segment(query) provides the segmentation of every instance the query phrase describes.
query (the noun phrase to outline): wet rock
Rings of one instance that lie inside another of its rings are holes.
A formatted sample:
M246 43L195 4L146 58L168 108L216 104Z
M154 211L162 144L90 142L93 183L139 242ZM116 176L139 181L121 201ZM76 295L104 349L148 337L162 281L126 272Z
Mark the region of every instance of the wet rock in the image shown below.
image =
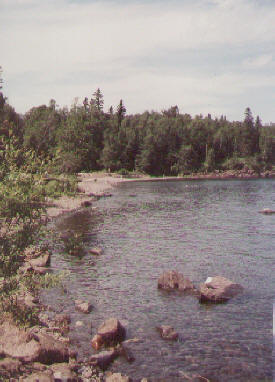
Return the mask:
M120 373L114 373L110 375L105 378L105 382L131 382L131 380L128 376L124 376Z
M102 345L106 346L115 344L124 340L126 334L126 330L125 329L119 321L119 320L115 318L111 318L107 320L99 327L96 336L93 337L92 341L92 345L96 350L100 348Z
M94 255L102 255L103 251L103 249L99 247L94 247L88 251L90 252L90 253Z
M78 379L77 378L76 374L71 370L70 366L66 363L61 363L59 364L55 364L50 366L50 370L53 372L54 380L56 382L64 382L62 381L71 382L77 382Z
M219 276L209 277L208 278L205 283L201 284L200 289L200 296L199 298L200 302L204 302L221 303L227 301L241 292L242 292L243 288L240 284L235 283L223 277Z
M92 365L97 366L104 370L108 367L111 362L118 356L117 352L113 349L110 350L101 352L90 357L90 361Z
M83 321L76 321L75 325L76 327L80 327L84 326L84 325Z
M186 291L191 290L189 291L195 290L195 288L191 281L186 277L182 274L176 271L172 270L171 271L167 271L162 274L158 280L158 288L161 289L176 289L184 291Z
M173 327L165 325L162 325L162 326L155 328L159 331L162 338L168 340L176 341L178 338L178 334L174 329Z
M81 312L86 314L90 313L92 309L92 305L88 302L86 302L82 300L75 300L75 306L76 310L80 311Z

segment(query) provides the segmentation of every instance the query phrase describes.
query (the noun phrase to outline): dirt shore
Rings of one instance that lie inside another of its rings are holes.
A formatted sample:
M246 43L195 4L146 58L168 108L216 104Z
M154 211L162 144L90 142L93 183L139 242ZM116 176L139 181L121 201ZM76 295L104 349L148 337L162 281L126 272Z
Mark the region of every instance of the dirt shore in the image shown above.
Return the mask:
M50 219L58 216L64 213L80 209L83 203L91 201L91 196L101 196L103 195L118 184L123 181L128 181L120 177L113 177L107 174L99 174L95 173L87 174L82 173L78 175L78 193L73 197L63 196L58 199L50 200L50 207L47 208L47 215Z

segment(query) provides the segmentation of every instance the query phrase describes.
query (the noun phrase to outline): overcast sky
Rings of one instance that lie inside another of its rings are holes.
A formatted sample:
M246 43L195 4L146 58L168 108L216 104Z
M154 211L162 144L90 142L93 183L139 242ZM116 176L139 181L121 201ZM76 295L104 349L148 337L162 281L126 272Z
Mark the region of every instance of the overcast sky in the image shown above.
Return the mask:
M116 107L122 97L128 113L156 110L160 111L173 105L178 105L181 112L193 115L210 113L214 116L226 115L229 120L242 120L245 108L249 105L255 117L258 113L264 122L275 121L275 0L97 0L0 0L0 64L3 70L4 93L18 112L24 112L35 106L47 104L52 97L60 106L71 105L76 96L81 103L85 96L89 97L99 87L104 95L105 111L112 105Z

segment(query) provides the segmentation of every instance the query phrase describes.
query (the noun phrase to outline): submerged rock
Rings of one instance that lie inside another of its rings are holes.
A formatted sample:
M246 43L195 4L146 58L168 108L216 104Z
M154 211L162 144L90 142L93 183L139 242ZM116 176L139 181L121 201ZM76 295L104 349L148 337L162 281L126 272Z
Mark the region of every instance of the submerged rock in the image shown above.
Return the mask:
M110 350L106 351L103 351L90 357L90 361L92 365L97 366L104 370L105 369L107 368L112 361L118 356L117 352L113 349Z
M96 350L100 348L102 345L106 346L115 344L124 340L126 334L126 330L125 329L119 321L119 320L115 318L111 318L107 320L99 327L99 328L96 335L93 337L92 341L92 345Z
M190 291L195 290L195 288L191 281L186 277L182 274L176 271L172 270L170 271L166 271L162 274L158 280L158 288L161 289L176 289L184 291Z
M155 328L159 331L162 338L168 340L176 341L178 338L178 334L174 329L173 327L166 325L160 325L162 326Z
M83 313L87 314L91 312L92 308L92 304L91 304L88 302L86 302L82 300L75 300L75 306L76 310L77 310Z
M200 296L199 298L200 302L206 302L221 303L227 301L241 292L242 292L243 288L241 285L233 282L232 281L220 276L213 277L208 277L205 283L201 284L200 289Z

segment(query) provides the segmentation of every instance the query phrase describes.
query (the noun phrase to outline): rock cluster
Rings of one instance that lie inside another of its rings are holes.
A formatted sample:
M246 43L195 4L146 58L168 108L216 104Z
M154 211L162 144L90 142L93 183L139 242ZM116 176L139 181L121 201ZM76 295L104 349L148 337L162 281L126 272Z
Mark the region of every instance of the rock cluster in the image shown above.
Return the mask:
M30 247L25 250L24 254L23 263L21 267L19 268L19 272L24 274L28 272L33 272L39 274L45 274L48 270L46 267L51 264L50 263L50 252L46 249L45 249L38 247Z

